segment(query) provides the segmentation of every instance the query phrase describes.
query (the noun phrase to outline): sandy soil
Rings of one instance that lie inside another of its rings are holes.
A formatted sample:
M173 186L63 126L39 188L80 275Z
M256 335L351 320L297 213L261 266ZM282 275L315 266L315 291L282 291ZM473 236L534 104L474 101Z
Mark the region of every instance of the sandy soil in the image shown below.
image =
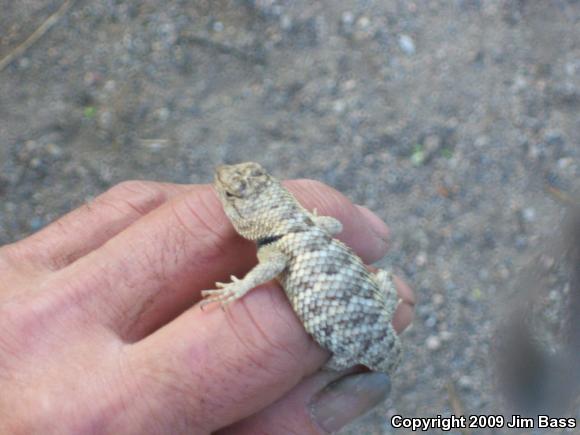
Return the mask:
M572 0L537 1L519 0L319 1L145 1L77 0L54 27L0 73L0 242L6 243L25 236L119 181L136 178L180 182L208 182L217 163L257 159L281 178L307 177L322 180L376 211L393 228L392 253L380 265L393 265L416 289L419 300L415 325L405 334L407 353L388 402L343 433L390 433L384 417L394 414L428 417L456 412L458 402L466 413L501 413L504 408L494 389L490 351L498 302L516 282L522 265L527 264L561 220L562 206L554 192L572 192L579 174L580 134L580 2ZM4 57L61 5L61 0L3 0L0 15L0 58Z

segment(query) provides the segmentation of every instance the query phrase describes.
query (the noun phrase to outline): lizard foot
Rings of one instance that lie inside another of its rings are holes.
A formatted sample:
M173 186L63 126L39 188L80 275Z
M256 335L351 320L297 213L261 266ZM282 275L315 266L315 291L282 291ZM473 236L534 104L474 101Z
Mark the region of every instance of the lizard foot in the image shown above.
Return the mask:
M210 290L204 290L200 293L204 299L200 303L200 308L218 301L223 307L242 296L246 293L245 289L240 284L241 280L232 275L230 278L233 281L229 283L216 282L218 289Z

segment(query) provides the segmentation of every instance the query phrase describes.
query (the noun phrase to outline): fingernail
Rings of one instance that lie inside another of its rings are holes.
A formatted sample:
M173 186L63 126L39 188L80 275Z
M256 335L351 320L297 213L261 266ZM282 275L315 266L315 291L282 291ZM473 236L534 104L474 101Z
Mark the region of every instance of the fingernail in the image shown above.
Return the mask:
M388 226L384 223L382 219L369 209L365 207L360 205L356 205L356 206L363 216L368 222L370 224L370 228L376 236L382 240L386 245L388 240L389 234L389 230Z
M386 399L390 391L391 385L389 376L383 373L364 373L344 377L332 382L314 395L309 404L309 408L313 421L323 430L329 432L335 432L358 417L364 414Z

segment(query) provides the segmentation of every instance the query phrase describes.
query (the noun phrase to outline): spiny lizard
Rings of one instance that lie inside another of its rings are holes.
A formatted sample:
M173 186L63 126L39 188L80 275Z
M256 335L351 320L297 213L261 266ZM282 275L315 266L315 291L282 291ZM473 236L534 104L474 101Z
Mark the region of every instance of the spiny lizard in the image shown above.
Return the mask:
M334 218L309 212L279 182L256 163L249 163L217 167L215 175L215 186L227 216L239 234L257 244L259 262L242 280L232 276L230 283L216 283L218 289L202 291L202 306L215 302L225 305L241 297L254 287L276 278L285 291L294 310L309 334L324 348L333 353L325 368L339 371L361 363L372 370L390 373L396 368L400 358L400 342L391 324L392 315L399 300L389 273L383 270L373 273L369 271L358 256L347 246L332 236L342 232L342 224Z

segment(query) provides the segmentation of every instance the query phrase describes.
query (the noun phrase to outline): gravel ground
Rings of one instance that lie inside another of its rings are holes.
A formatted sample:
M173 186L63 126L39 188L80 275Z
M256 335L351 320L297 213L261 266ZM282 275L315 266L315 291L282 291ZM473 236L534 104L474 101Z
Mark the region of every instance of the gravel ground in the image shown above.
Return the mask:
M558 198L574 189L579 174L580 134L580 2L572 0L535 1L519 0L319 1L150 1L78 0L53 28L0 73L0 243L9 242L25 236L119 181L136 178L186 183L208 182L217 163L257 160L282 178L306 177L322 180L376 211L393 228L392 252L381 265L391 265L415 287L419 300L415 325L405 333L406 358L394 381L392 396L382 407L348 428L343 433L390 433L384 417L393 414L428 417L456 412L459 405L467 413L502 413L505 409L494 390L490 349L498 303L518 279L519 271L552 235L563 213ZM3 1L0 17L0 58L8 54L61 5L61 1Z

